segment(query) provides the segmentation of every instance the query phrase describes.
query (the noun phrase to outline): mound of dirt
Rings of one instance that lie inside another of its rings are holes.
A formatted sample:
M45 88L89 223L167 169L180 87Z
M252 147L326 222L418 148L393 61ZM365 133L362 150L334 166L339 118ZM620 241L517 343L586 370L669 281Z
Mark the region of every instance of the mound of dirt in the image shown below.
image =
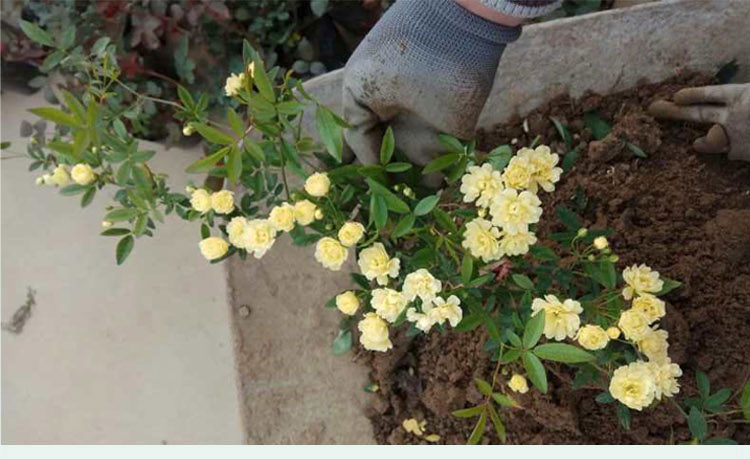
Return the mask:
M703 127L681 122L657 122L643 111L656 98L668 98L679 88L712 83L707 77L683 76L657 84L644 84L632 90L608 96L588 95L579 100L560 97L526 117L480 135L480 145L486 149L508 143L527 145L538 135L557 152L565 151L550 116L568 126L581 155L572 171L564 175L555 193L541 195L546 216L554 215L554 206L563 204L578 211L589 228L611 228L616 232L610 239L613 251L621 257L620 267L644 262L668 277L682 281L684 285L667 296L668 312L661 326L670 333L670 356L684 368L679 399L696 395L695 371L706 371L715 388L739 388L750 375L750 165L729 162L723 157L700 156L691 151L692 140L703 134ZM435 333L410 341L401 338L392 355L371 357L373 379L381 386L379 404L370 414L378 442L387 444L420 443L424 441L401 428L402 420L413 417L426 421L426 432L441 435L440 443L464 443L474 422L452 417L449 412L480 400L472 381L474 375L488 378L493 370L483 346L486 338L481 330L467 333ZM589 388L571 389L572 372L563 367L552 369L549 394L542 395L533 390L517 398L524 408L500 412L508 430L508 442L520 444L599 443L663 444L688 441L691 437L683 416L668 402L640 413L633 411L631 430L620 428L612 405L594 402L596 392ZM741 443L750 443L750 426L728 422L716 416L709 425L713 435L730 437ZM607 137L597 142L581 118L592 109L614 126ZM562 229L553 217L543 218L538 229L539 239ZM635 157L625 143L637 144L649 157ZM499 442L488 425L484 442Z

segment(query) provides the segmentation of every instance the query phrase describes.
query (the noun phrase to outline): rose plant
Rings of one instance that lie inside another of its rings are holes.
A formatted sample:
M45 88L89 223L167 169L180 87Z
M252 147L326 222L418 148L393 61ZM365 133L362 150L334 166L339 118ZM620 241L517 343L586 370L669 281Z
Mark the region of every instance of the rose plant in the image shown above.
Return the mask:
M79 195L85 207L104 186L116 188L115 201L103 218L103 236L117 236L116 263L124 262L138 238L153 236L157 225L171 212L188 221L201 221L200 253L213 264L232 256L262 258L284 232L299 246L313 246L309 252L325 269L340 271L348 259L356 260L358 270L349 274L357 287L333 296L325 306L339 311L343 316L333 352L350 350L356 326L360 344L369 351L386 352L393 347L392 334L401 327L409 337L449 329L460 333L484 326L487 334L485 349L496 366L489 380L475 380L484 402L455 412L456 416L478 418L468 443L479 443L489 417L502 441L506 431L496 409L518 408L515 393L548 390L547 372L551 365L568 365L576 371L574 384L600 388L597 401L616 404L615 411L624 427L630 424L630 410L643 410L678 393L681 369L668 358L668 333L657 323L667 313L662 296L681 285L644 265L633 265L620 272L604 231L583 228L577 215L563 206L555 209L564 231L551 234L544 246L534 232L543 213L539 194L553 192L562 174L558 155L542 144L514 151L506 144L484 153L473 143L441 135L445 152L422 168L406 162L389 128L383 137L379 165L344 164L342 132L348 123L316 101L290 72L282 75L277 68L266 69L260 55L245 42L243 72L229 76L224 91L241 109L228 108L225 125L206 117L206 99L179 88L180 103L160 101L173 108L187 135L197 131L212 147L208 155L189 166L187 171L227 180L231 190L189 184L184 193L171 190L164 175L148 165L154 153L142 150L121 121L122 109L107 102L113 87L123 86L110 45L96 46L90 51L61 49L60 65L76 70L87 90L83 99L63 90L64 108L35 108L31 112L57 125L51 137L38 133L27 149L33 165L47 171L37 183L59 187L62 195ZM319 142L302 131L305 105L313 105ZM47 46L55 45L42 29L26 22L26 34ZM438 172L446 177L439 191L422 185L422 176ZM292 173L305 183L300 189L290 185ZM136 93L136 102L153 97Z

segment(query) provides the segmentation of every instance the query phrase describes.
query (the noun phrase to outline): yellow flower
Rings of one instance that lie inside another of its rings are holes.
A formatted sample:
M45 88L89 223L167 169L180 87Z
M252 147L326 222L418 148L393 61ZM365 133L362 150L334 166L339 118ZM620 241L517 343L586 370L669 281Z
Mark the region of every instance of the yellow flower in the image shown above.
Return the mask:
M388 277L397 278L400 268L400 260L396 258L390 258L382 243L376 243L360 252L358 263L362 274L369 280L375 279L379 285L387 285Z
M651 372L655 383L655 397L658 401L663 397L671 397L679 392L680 385L676 379L683 375L680 366L667 359L657 362L652 361L648 363Z
M269 215L269 220L276 230L287 232L293 230L295 223L295 207L286 202L273 208Z
M360 343L368 350L379 351L384 352L392 348L392 344L389 338L388 328L386 322L374 313L366 313L363 318L358 324L358 329L361 333L360 338Z
M518 152L517 156L528 159L532 167L531 177L528 188L531 192L536 192L539 186L547 192L552 192L555 188L554 184L559 181L562 169L556 166L559 161L559 155L551 153L549 146L541 145L533 149L527 148L523 148Z
M193 209L201 213L205 213L211 209L211 199L209 193L204 189L197 189L192 192L190 200L191 205Z
M70 182L70 177L67 170L65 166L59 164L54 170L52 174L47 181L45 179L45 183L62 187L67 186Z
M231 213L234 209L234 203L233 192L228 190L221 190L221 191L213 193L210 195L211 206L216 213L221 214L227 214Z
M360 222L348 221L342 225L338 232L338 239L345 247L351 247L357 244L362 238L365 232L365 228Z
M648 328L641 338L636 343L639 350L642 353L651 361L662 362L668 359L668 331L654 328Z
M227 226L226 229L228 236L229 242L233 245L239 248L245 248L244 245L245 242L244 237L245 230L248 224L247 220L243 217L233 217Z
M335 300L337 308L339 309L339 311L346 315L354 315L358 309L360 305L360 301L355 294L351 291L346 291L341 294L337 295Z
M326 195L329 191L330 187L330 180L327 175L328 174L316 172L309 176L306 180L304 186L305 191L312 196L317 197L322 197Z
M333 271L339 271L342 265L348 257L348 250L336 239L329 237L323 237L317 242L315 252L315 259L325 267Z
M103 229L107 229L113 226L113 222L112 221L104 220L101 223L101 225Z
M529 250L531 245L535 244L537 241L535 234L527 230L525 231L520 231L514 234L509 234L505 231L501 232L500 249L503 254L510 256L521 255L526 254Z
M620 335L620 331L617 327L613 326L607 329L606 332L608 336L611 340L617 339Z
M623 296L626 300L630 300L635 295L641 295L645 293L655 293L659 291L663 288L663 282L659 277L658 271L652 271L652 269L644 264L639 265L634 265L623 270L623 278L627 285L623 290Z
M419 312L414 307L410 307L412 308L407 309L406 317L407 321L414 323L415 327L420 330L426 333L430 330L435 323L434 321L434 317L431 317L427 314Z
M618 322L618 326L628 340L635 341L640 339L650 330L649 326L650 322L648 318L644 312L638 309L631 308L621 313L620 318Z
M242 236L243 242L243 246L248 252L252 252L256 259L260 259L274 244L276 235L276 231L272 224L266 219L253 219L246 224Z
M406 419L402 422L402 426L406 432L411 433L417 436L423 435L426 425L426 421L419 422L414 418Z
M493 218L493 224L500 227L509 234L528 231L528 225L538 222L542 213L541 202L537 196L527 190L520 193L516 190L511 188L507 188L496 195L490 208L490 213Z
M322 210L318 208L318 209L315 210L314 216L316 220L321 220L324 216L324 214ZM326 228L329 229L331 228Z
M433 301L442 288L442 284L440 280L436 279L427 269L421 268L416 271L411 273L406 276L403 283L402 290L407 300L414 301L417 297L421 298L423 304L427 305Z
M476 205L480 207L485 207L489 206L494 195L503 188L503 184L501 176L499 172L493 169L492 164L486 163L481 166L470 166L467 170L468 172L463 176L460 191L463 195L463 201L468 203L477 200Z
M566 299L563 303L554 295L545 295L544 299L539 298L533 299L532 306L533 315L537 315L540 311L544 311L545 317L544 333L547 338L561 341L568 337L574 337L580 325L580 319L579 315L583 310L579 302L571 299Z
M608 334L602 327L595 325L585 325L579 329L576 339L582 347L588 350L596 350L603 349L608 344L609 338Z
M514 391L523 394L527 393L529 389L527 381L525 377L519 374L514 373L510 379L508 383L509 388Z
M294 203L294 215L296 222L303 226L306 226L312 223L315 219L315 214L317 209L316 205L308 200L304 200Z
M388 288L379 288L373 290L371 303L377 314L382 318L390 323L394 323L403 310L406 308L407 300L401 292Z
M535 169L530 160L525 156L515 155L510 161L502 175L503 180L506 187L517 189L529 189L536 186L533 176Z
M96 177L90 165L83 163L79 163L74 166L71 171L71 176L74 182L78 184L83 186L88 185L94 181Z
M425 436L425 438L424 439L429 442L434 443L438 442L441 438L440 435L436 434L432 434Z
M431 304L423 304L423 312L417 312L416 308L408 308L406 316L408 321L414 323L416 328L426 333L436 324L442 324L448 321L452 327L457 326L462 319L462 310L460 307L460 300L454 295L452 295L446 300L437 296Z
M228 250L228 243L224 239L217 237L209 237L199 241L199 247L202 254L207 260L214 260L220 258L226 254Z
M594 239L593 244L595 248L599 250L603 250L607 248L609 245L608 240L603 236L599 236Z
M633 309L641 310L648 318L650 323L654 322L662 317L666 314L665 302L653 295L649 294L642 294L644 295L633 298L632 305Z
M462 246L470 251L471 255L477 258L481 258L485 262L490 262L498 259L502 257L499 241L500 232L497 228L492 226L491 222L481 218L477 218L467 223L462 244Z
M254 76L254 62L250 62L247 68L247 73L252 79Z
M225 94L230 97L237 95L240 90L243 86L246 78L244 73L236 74L232 73L226 80L225 87Z
M628 407L640 411L652 403L656 395L656 381L648 363L641 361L637 361L620 367L614 371L609 387L610 394L616 399Z

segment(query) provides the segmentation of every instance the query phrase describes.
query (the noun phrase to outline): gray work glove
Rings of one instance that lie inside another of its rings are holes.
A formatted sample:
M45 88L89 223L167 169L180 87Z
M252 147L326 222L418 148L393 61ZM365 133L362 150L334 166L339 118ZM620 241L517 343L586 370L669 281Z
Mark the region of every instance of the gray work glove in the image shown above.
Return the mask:
M506 45L520 37L521 27L509 27L490 22L468 11L451 0L398 0L384 15L351 56L344 70L343 95L343 113L352 128L345 132L345 140L350 148L348 161L352 154L363 164L378 164L380 145L385 129L389 124L393 129L396 144L414 164L423 165L442 153L437 133L446 133L464 139L473 137L478 118L492 86L500 57Z
M658 118L676 119L714 124L705 136L694 141L695 150L701 153L727 153L730 160L750 161L750 84L727 84L723 85L688 88L678 91L674 96L674 102L659 100L649 106L649 113Z

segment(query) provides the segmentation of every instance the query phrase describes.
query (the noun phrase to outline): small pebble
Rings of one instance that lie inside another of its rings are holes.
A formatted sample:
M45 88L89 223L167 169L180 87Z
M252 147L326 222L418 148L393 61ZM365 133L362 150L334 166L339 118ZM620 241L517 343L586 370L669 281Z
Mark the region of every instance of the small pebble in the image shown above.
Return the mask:
M240 316L244 318L244 317L248 317L250 313L250 309L246 306L241 306L238 311Z

